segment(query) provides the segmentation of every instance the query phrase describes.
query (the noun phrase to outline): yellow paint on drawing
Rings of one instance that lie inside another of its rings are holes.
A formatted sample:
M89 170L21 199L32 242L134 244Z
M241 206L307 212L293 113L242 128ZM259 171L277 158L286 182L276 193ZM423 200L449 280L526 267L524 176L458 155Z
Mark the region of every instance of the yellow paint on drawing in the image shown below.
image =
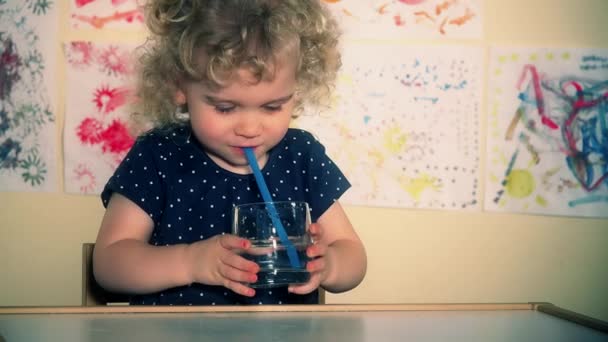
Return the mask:
M384 141L386 149L392 153L397 153L403 150L407 142L407 136L399 127L395 126L390 128L385 132L384 137Z
M368 152L368 156L369 156L371 160L373 160L376 167L381 168L384 164L385 158L381 151L377 149L374 148L369 151Z
M506 180L506 190L509 196L516 198L523 198L527 197L534 191L535 187L535 183L534 178L531 173L527 170L523 169L513 169L509 174Z
M349 86L354 86L354 82L352 76L349 74L339 74L338 78L338 82Z
M426 190L438 190L440 186L436 185L438 179L425 174L422 174L419 178L405 179L401 179L400 185L410 196L416 200L420 200L422 193Z
M541 206L543 207L547 207L547 200L543 197L539 195L537 195L536 198L536 203Z

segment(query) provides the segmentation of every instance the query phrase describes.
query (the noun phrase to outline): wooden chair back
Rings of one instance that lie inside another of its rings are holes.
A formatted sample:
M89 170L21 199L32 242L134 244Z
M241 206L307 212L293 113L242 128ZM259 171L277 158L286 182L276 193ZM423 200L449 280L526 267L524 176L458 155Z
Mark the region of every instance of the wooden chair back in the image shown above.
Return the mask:
M96 281L93 274L92 259L94 247L94 243L84 243L82 249L82 263L83 267L82 272L82 306L96 306L112 304L119 304L128 303L129 299L128 295L112 293L107 291L100 286Z

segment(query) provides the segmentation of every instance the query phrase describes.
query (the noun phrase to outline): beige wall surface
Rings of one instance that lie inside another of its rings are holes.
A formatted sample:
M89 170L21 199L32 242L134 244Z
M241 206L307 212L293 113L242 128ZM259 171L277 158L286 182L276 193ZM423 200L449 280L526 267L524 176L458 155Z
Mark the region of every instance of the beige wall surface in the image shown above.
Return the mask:
M490 213L356 207L346 207L366 246L369 260L368 274L362 285L349 293L327 296L328 303L436 303L545 301L608 321L608 220ZM79 305L81 297L81 243L94 241L104 209L98 197L69 195L63 192L60 178L60 187L55 193L0 193L0 306L45 305ZM488 48L493 45L560 47L608 47L608 0L484 0L484 40L456 42ZM138 41L142 36L121 33L71 32L62 24L58 45L71 39L95 39L99 41ZM57 92L58 134L57 143L61 150L61 126L63 122L64 84L60 83ZM67 0L61 3L62 23L67 22ZM62 81L64 71L59 51L58 76ZM59 151L57 159L61 166L62 157Z

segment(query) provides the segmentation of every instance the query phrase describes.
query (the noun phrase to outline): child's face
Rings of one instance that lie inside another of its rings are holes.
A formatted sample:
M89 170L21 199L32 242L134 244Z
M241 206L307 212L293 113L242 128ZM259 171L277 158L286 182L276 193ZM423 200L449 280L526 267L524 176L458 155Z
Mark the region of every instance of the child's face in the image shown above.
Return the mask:
M177 97L185 97L189 109L193 133L204 147L208 155L220 166L230 171L241 174L251 173L242 147L253 147L260 166L264 165L267 159L267 152L283 138L288 129L295 103L294 97L296 66L293 60L278 65L273 79L263 79L257 83L250 73L240 68L236 77L223 88L213 91L198 82L183 82Z

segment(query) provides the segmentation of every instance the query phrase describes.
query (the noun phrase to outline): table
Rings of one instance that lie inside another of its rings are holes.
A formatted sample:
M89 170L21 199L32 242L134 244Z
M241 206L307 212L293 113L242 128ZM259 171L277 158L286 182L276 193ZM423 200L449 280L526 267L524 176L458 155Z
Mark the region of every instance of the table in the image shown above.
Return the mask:
M415 304L278 306L236 306L162 307L146 306L80 307L0 308L0 341L12 342L29 341L202 341L285 341L294 342L345 341L352 342L375 341L444 341L448 340L469 341L608 341L608 323L562 309L549 303L506 303L502 304Z

